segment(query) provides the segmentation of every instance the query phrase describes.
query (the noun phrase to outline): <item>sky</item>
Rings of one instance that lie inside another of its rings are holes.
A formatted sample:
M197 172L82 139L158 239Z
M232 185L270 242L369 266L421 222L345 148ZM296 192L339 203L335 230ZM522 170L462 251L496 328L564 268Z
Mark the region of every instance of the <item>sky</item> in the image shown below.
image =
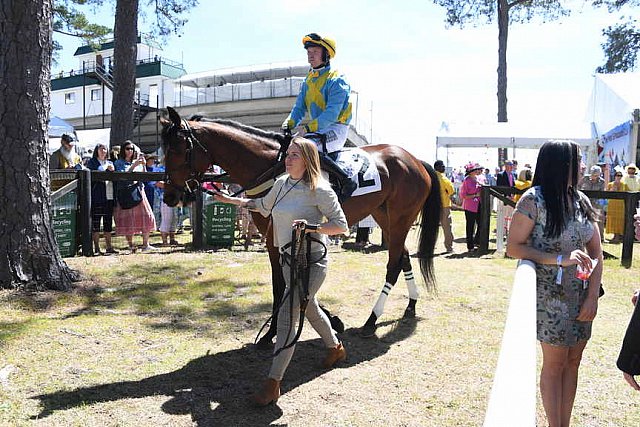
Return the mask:
M331 65L342 71L359 97L358 116L369 118L371 125L363 132L371 142L399 144L426 161L433 161L444 154L435 148L435 136L442 122L497 122L497 24L450 28L445 25L445 10L426 0L407 0L400 2L376 0L324 0L321 5L293 0L245 0L240 3L200 0L179 37L174 35L163 46L163 56L182 62L189 73L232 67L285 62L305 63L306 55L301 44L301 37L310 32L333 36L337 43L337 54ZM620 19L623 13L610 14L604 9L595 10L580 0L565 1L573 11L571 16L547 24L538 18L527 24L512 24L509 29L508 52L508 115L511 122L536 121L541 127L547 123L587 121L586 112L596 67L604 62L602 29ZM497 163L497 157L489 149L458 149L451 159L454 167L474 159L492 168ZM78 67L72 56L79 42L74 38L55 35L65 48L53 72ZM94 18L105 25L112 25L114 13L108 5L95 12ZM140 30L144 31L147 24L141 23Z

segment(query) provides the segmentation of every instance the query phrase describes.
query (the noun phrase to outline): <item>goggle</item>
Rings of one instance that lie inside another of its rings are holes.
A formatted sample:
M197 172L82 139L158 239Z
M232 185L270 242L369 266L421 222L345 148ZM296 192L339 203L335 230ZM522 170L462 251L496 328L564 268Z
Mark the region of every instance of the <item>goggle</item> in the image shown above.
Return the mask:
M311 40L316 41L322 41L322 38L316 33L310 33L303 38L303 42Z

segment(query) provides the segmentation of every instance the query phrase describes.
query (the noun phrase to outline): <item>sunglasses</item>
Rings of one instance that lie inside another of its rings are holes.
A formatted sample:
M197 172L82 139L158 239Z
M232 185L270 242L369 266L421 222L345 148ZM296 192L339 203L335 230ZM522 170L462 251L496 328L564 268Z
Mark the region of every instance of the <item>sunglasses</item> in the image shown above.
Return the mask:
M132 147L127 147L123 149L126 151L132 151L135 149Z
M620 174L615 174L614 177L621 177L624 175Z

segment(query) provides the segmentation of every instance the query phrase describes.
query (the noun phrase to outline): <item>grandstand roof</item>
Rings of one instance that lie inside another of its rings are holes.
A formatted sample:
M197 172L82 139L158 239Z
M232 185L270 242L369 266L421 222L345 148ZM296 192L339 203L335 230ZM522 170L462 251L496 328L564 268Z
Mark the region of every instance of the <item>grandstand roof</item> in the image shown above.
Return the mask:
M227 84L247 83L259 81L291 78L292 77L305 77L309 70L309 65L305 63L271 63L239 67L227 68L187 74L175 80L175 83L184 86L198 87L217 86L221 86Z

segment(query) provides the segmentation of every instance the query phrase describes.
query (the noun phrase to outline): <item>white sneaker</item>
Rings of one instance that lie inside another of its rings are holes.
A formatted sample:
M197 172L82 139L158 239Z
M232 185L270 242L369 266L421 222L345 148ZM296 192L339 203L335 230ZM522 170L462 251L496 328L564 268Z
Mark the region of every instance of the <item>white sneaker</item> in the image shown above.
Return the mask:
M151 245L147 245L147 246L141 248L141 251L144 252L151 252L156 250L156 247L155 247Z

